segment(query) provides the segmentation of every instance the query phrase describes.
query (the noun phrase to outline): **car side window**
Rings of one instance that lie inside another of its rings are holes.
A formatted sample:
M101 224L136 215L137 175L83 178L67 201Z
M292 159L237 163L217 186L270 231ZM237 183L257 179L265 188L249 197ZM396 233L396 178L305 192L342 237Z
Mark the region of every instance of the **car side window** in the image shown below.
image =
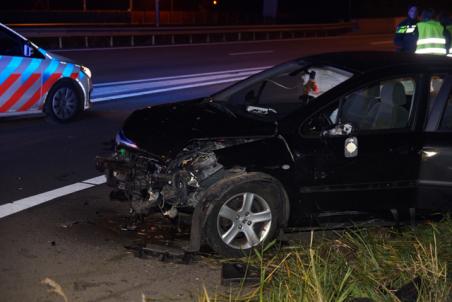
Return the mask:
M345 97L343 103L340 118L341 123L349 123L357 127L358 130L372 130L395 129L400 129L408 127L413 104L415 88L415 80L412 78L400 78L391 80L382 81L353 93Z
M435 100L439 93L444 82L445 76L446 75L432 75L430 79L430 87L428 105L428 112L430 113L434 105Z
M409 77L381 81L374 83L347 95L339 101L334 102L327 108L309 120L302 128L302 133L309 136L318 135L324 131L333 129L335 126L348 124L352 126L354 132L378 130L401 129L408 127L413 107L416 82L414 78Z
M439 129L442 130L448 131L452 131L452 89L451 91L449 94L449 95L446 107L444 112L443 117L441 121Z
M14 37L7 33L4 29L0 29L0 55L11 56L24 56L24 44L22 40Z

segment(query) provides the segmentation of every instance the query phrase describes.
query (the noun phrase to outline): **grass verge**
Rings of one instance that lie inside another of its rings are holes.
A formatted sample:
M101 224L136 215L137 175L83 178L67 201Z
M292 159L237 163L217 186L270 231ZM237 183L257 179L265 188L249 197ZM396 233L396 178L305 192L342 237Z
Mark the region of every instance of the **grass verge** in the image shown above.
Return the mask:
M446 273L452 262L452 219L449 217L440 222L429 223L417 226L414 230L408 227L400 229L380 228L350 230L336 233L332 236L325 233L312 233L309 243L299 244L273 252L262 250L246 260L250 265L258 265L261 270L260 283L255 287L238 286L225 293L213 293L203 290L198 301L307 301L330 302L352 301L357 298L371 299L359 301L405 301L416 296L415 301L447 302L452 300L452 277ZM399 289L408 284L403 293Z

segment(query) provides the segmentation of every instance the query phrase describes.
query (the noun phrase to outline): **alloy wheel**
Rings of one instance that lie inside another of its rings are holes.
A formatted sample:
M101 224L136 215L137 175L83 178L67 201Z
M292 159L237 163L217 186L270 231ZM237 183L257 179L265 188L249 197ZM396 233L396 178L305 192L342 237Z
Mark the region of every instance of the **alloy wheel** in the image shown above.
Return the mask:
M68 87L62 87L55 91L52 100L52 110L56 117L60 120L66 120L74 116L77 110L77 102L78 102L76 94L74 90Z
M227 200L220 208L217 219L217 229L220 237L225 244L235 249L249 249L262 243L266 238L270 230L272 221L272 214L269 206L265 199L257 194L248 192L235 195Z

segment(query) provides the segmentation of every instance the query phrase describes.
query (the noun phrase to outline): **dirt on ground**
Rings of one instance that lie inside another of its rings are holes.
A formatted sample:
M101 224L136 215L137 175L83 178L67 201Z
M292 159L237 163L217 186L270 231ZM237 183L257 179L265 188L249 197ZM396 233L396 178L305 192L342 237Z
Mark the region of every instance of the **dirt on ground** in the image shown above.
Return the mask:
M0 301L37 301L42 302L65 301L143 301L143 296L149 301L194 301L205 286L211 292L228 290L221 286L221 263L215 256L206 254L196 257L192 263L184 264L176 258L162 261L157 257L137 258L137 253L125 247L154 243L162 244L187 240L188 231L187 227L161 218L159 215L148 218L143 225L134 231L124 230L128 209L127 204L109 201L108 196L109 190L104 185L61 198L0 220Z

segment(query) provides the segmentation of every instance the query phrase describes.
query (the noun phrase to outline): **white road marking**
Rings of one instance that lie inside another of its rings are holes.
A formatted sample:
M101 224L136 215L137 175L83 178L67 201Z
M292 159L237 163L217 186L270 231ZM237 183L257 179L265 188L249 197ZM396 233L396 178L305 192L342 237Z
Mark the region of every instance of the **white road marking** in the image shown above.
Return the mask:
M171 76L152 78L124 81L119 81L102 83L94 84L93 86L94 88L99 87L118 85L128 84L132 84L144 82L150 82L168 80L187 78L200 77L204 77L212 75L231 74L239 73L244 72L251 72L253 71L258 72L269 68L273 66L263 66L261 67L248 68L240 69L236 69L219 71L203 73L199 73L182 75Z
M394 42L390 40L385 40L387 41L380 41L370 42L371 45L384 45L391 44Z
M103 175L93 178L86 180L80 182L93 185L98 185L102 184L106 182L106 178L105 175Z
M95 103L125 98L135 97L140 96L153 94L165 92L191 88L207 86L224 83L235 82L244 79L248 77L239 77L237 78L229 78L220 80L203 82L192 84L182 85L164 88L156 89L145 91L135 92L116 95L104 97L100 97L91 99L91 102Z
M242 52L238 52L230 53L227 55L232 56L246 55L261 54L266 54L275 52L272 50L264 50L262 51L254 51Z
M69 185L56 189L39 194L14 201L10 203L4 204L0 206L0 218L8 216L35 206L42 204L60 197L67 195L90 188L102 184L106 182L105 176L100 176L94 178L83 181Z

